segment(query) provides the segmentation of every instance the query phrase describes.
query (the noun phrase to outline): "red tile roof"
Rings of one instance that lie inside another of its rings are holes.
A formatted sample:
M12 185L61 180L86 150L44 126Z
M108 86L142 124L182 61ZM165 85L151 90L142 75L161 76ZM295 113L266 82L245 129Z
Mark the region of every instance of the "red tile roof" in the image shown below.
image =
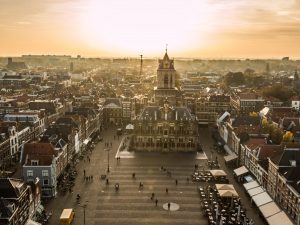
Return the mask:
M21 161L22 165L30 165L32 159L33 160L39 160L39 165L51 165L52 163L53 157L57 156L57 153L51 143L28 143L24 145L24 147L23 156Z

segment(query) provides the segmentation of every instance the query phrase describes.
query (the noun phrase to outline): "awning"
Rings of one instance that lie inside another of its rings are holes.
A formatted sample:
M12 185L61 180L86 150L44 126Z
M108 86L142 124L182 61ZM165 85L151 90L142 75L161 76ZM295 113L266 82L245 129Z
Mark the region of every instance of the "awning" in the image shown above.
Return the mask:
M259 209L264 217L265 218L267 218L275 214L280 212L281 210L277 205L275 202L272 202L268 203L259 207Z
M134 125L130 124L129 123L126 127L126 130L133 130L134 129Z
M227 175L224 170L210 170L210 174L211 172L212 176L217 177L223 176L227 176Z
M238 194L235 189L233 185L231 184L215 184L216 186L216 188L221 198L222 197L237 197L238 195Z
M255 188L254 188L247 191L248 193L251 197L261 193L266 191L261 187L260 186Z
M257 207L258 207L273 201L272 199L267 192L263 192L259 194L252 197L252 199L255 203Z
M278 213L273 215L273 216L268 217L267 220L268 224L271 225L283 225L281 224L288 225L293 225L293 224L289 218L284 211L282 211Z
M222 197L237 197L239 196L237 192L234 190L218 190L218 192L221 198Z
M257 182L258 181L254 181L247 183L243 184L244 188L247 190L260 186Z
M234 170L234 173L237 175L235 176L240 176L247 173L248 172L249 172L247 168L245 166L241 166L243 167L240 167Z
M235 190L234 186L231 184L215 184L217 190Z
M91 138L88 138L84 140L83 143L85 145L87 145L91 140Z
M238 158L236 154L234 153L232 154L228 154L230 155L224 156L224 158L225 162L229 162Z

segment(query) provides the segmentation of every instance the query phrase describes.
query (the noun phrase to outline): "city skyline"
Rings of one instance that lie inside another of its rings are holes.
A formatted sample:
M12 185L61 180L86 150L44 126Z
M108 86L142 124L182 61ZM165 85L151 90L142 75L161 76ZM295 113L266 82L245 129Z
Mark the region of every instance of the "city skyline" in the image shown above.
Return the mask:
M86 57L135 57L141 53L149 57L158 57L167 44L174 57L197 58L280 58L287 56L295 59L300 58L300 47L299 43L300 33L300 2L295 0L276 0L271 2L253 1L222 0L184 1L142 1L133 0L123 1L117 0L107 1L87 0L89 1L77 0L73 1L67 0L42 1L30 0L25 2L18 0L0 0L1 7L0 12L0 35L1 51L0 56L17 56L25 54L53 54L82 55Z

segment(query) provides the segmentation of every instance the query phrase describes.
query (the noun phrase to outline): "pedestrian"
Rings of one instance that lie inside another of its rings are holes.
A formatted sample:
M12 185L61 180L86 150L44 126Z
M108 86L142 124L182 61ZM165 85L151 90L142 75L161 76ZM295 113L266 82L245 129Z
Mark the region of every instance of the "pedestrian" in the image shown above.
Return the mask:
M93 182L93 176L92 174L91 179Z
M170 206L171 206L170 202L168 202L168 210L170 210Z
M168 194L168 188L166 188L166 194Z
M175 182L177 186L178 184L178 180L176 178Z
M189 177L187 177L186 181L187 179L187 183L189 183Z
M106 182L107 186L109 183L109 179L107 177Z
M86 172L84 168L84 178L86 176Z
M151 198L152 201L154 199L154 195L156 194L152 193Z
M90 164L90 157L88 157L88 160Z
M156 199L155 201L156 207L158 204L158 199Z
M133 173L132 176L133 179L135 179L135 173Z

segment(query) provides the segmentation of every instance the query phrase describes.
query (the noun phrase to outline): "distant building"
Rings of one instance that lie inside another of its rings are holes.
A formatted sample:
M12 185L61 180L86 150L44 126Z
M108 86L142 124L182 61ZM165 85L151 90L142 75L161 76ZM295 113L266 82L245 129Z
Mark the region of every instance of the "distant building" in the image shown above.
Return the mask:
M264 108L264 106L265 100L260 96L254 93L249 93L243 92L245 93L239 93L241 94L231 96L231 105L233 109L237 112L241 114L248 114L251 112L257 112Z
M26 66L25 62L13 62L12 58L10 57L9 56L8 61L6 68L9 69L14 70L18 70L27 69L27 64Z
M111 124L118 125L118 126L122 124L122 117L123 113L122 104L121 100L118 98L107 98L104 103L103 108L103 118L104 126L107 127L111 125Z
M207 98L203 98L197 99L196 104L196 110L195 115L196 113L198 123L201 124L214 124L216 121L219 115L225 112L230 112L231 110L230 100L230 96L226 95L212 95Z

